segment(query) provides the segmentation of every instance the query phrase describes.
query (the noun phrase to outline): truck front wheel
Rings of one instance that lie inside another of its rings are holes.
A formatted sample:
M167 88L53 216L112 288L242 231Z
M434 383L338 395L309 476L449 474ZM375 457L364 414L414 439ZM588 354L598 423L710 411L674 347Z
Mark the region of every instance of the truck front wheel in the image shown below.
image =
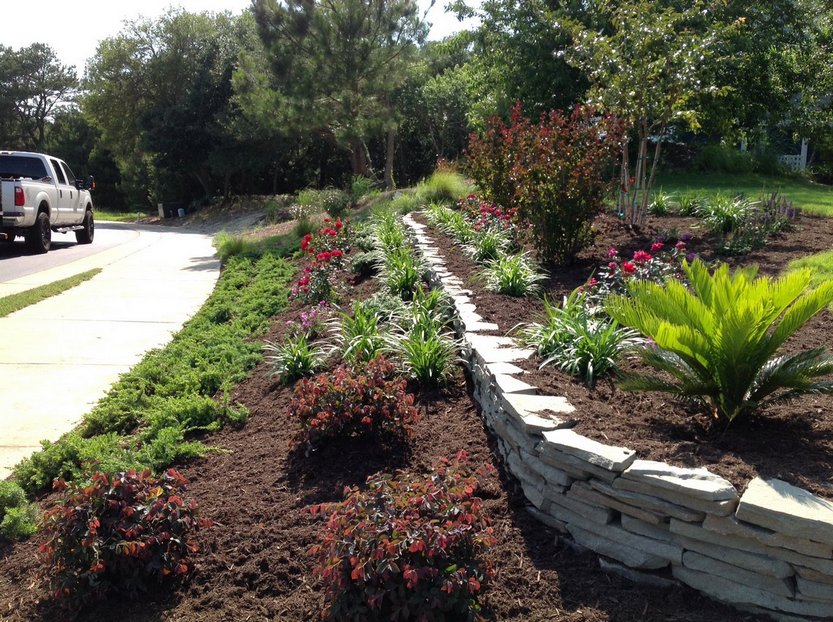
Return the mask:
M89 244L93 242L95 227L92 209L87 210L82 224L83 228L75 231L77 243L82 244Z
M36 254L43 254L49 251L51 244L51 229L49 217L46 212L40 212L37 216L35 223L25 234L25 241L30 251Z

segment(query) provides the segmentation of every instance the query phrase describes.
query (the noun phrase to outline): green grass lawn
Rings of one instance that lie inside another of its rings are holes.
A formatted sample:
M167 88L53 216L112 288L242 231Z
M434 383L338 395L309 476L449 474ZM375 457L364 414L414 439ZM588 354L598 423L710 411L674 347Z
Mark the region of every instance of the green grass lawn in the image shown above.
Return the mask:
M146 218L152 214L148 211L115 212L104 209L95 208L95 216L96 220L105 221L128 222L136 223L141 218Z
M709 195L720 193L732 195L742 193L748 198L755 200L768 193L779 191L804 211L826 216L833 216L833 187L818 184L796 177L771 177L758 174L740 174L676 172L659 174L654 187L670 194L694 194Z
M75 275L71 277L15 294L0 298L0 317L4 317L14 312L53 296L57 295L93 277L102 271L100 267L86 272Z

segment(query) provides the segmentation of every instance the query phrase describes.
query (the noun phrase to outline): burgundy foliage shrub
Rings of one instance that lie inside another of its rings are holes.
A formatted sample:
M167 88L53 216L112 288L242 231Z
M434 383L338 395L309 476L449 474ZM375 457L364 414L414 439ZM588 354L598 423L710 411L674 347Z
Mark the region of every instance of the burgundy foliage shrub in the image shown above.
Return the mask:
M199 550L195 538L200 531L211 526L211 520L198 517L196 502L183 498L187 480L172 468L159 478L148 472L129 471L116 474L96 473L89 483L72 483L68 485L62 480L56 480L55 488L64 492L57 504L44 514L42 529L45 540L39 549L46 567L44 575L49 580L54 599L71 601L103 596L112 591L129 595L146 590L149 584L184 576L192 570L190 556Z
M428 621L477 619L478 597L495 571L483 555L495 542L492 529L482 507L482 500L475 496L484 475L493 470L489 464L473 474L467 466L467 454L461 451L453 460L442 459L427 476L399 472L396 477L378 473L367 479L367 489L345 488L345 501L312 507L313 513L326 518L327 522L320 535L320 542L309 549L317 562L315 572L324 582L326 606L322 618L336 620L409 620Z
M469 172L481 188L512 188L503 207L517 208L522 218L530 223L535 245L544 260L560 264L569 263L592 241L591 227L594 217L603 209L603 200L615 187L614 171L623 136L623 125L611 117L599 116L590 108L577 106L569 116L556 111L542 115L537 125L523 116L519 102L513 109L509 126L498 119L492 120L484 138L472 134L467 157L476 159ZM494 163L490 170L488 153Z
M395 365L382 356L371 361L362 369L343 365L330 372L320 374L310 379L302 379L296 386L290 405L290 412L301 420L301 441L313 444L328 438L358 434L371 434L377 436L407 433L409 426L418 419L418 413L414 405L414 396L406 392L406 380L394 377Z

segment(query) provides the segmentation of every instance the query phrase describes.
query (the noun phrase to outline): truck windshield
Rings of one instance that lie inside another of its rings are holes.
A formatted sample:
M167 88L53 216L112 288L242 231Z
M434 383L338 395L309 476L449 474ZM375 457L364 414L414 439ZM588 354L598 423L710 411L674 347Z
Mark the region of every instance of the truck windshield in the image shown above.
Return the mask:
M25 178L40 179L48 176L45 166L42 160L38 158L26 156L4 155L0 155L0 178Z

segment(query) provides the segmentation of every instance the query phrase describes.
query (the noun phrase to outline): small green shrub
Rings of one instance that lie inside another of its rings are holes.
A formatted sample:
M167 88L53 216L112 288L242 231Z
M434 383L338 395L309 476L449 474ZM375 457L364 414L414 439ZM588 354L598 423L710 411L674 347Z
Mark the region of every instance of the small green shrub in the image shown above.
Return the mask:
M36 529L35 525L36 515L35 505L28 502L24 491L17 483L6 481L0 481L0 535L10 540L17 540L29 537L35 533Z
M405 380L392 378L395 366L390 362L380 357L371 361L363 368L356 369L343 365L330 372L320 374L310 379L303 379L297 384L289 408L291 415L299 420L301 429L298 440L310 444L317 444L326 440L344 436L370 434L380 438L384 436L401 436L407 434L411 426L418 418L413 396L405 391Z
M349 270L357 279L361 279L373 276L377 274L379 258L376 252L371 251L357 254L350 258L349 263Z
M198 516L196 503L184 498L187 482L177 471L171 469L160 477L154 477L148 472L129 471L112 475L101 473L94 474L89 483L73 483L68 486L58 479L56 486L65 491L55 506L45 512L42 527L45 539L41 551L51 589L56 600L78 602L103 596L110 592L129 595L149 589L152 585L188 575L193 570L192 556L198 549L196 538L200 531L211 526L211 521Z
M266 340L263 349L266 354L264 359L272 365L272 375L279 377L281 382L288 383L299 378L310 375L322 367L324 362L324 354L320 347L309 343L306 333L293 336L288 336L282 344L276 344Z
M383 252L386 253L399 250L409 245L407 231L401 219L393 212L383 212L376 215L374 218L373 230L376 242L375 246Z
M344 191L331 188L322 191L321 198L321 204L324 211L334 218L340 217L346 214L351 204L352 199L350 194Z
M374 190L375 184L373 180L363 176L355 176L351 184L351 196L353 203L357 202L369 194Z
M329 620L422 620L429 622L478 619L478 597L494 575L494 568L483 556L496 542L490 522L484 514L482 500L475 496L486 475L494 471L487 465L473 474L467 465L467 455L461 451L454 460L441 460L428 475L416 475L400 472L394 477L378 473L368 478L366 489L346 488L344 502L313 506L312 512L327 520L316 543L309 551L316 561L315 574L322 579L325 589L325 607L321 618Z
M423 203L416 194L408 192L398 192L389 204L389 209L394 213L404 215L418 209Z
M518 255L503 255L488 263L482 275L486 283L486 288L492 291L510 296L519 297L540 293L540 282L547 278L524 253Z
M690 284L689 289L674 279L660 285L645 281L634 281L629 284L629 296L611 296L606 306L608 313L623 325L632 327L655 342L640 349L640 356L646 363L669 376L630 375L620 384L624 390L662 391L699 404L716 417L730 421L778 402L786 402L804 393L833 393L833 381L816 379L833 373L833 357L821 347L789 355L775 355L786 340L810 319L833 301L833 283L825 283L814 289L809 288L810 272L801 270L779 278L757 277L757 267L738 269L731 274L725 263L710 274L705 264L696 259L692 264L684 263L683 268Z
M677 202L680 215L687 216L695 215L700 205L705 199L699 195L693 194L685 193L679 195Z
M598 378L615 369L618 356L642 342L635 331L619 327L618 323L600 313L593 313L587 306L585 294L575 291L558 307L545 300L545 321L528 324L521 329L521 337L526 344L532 346L545 359L541 366L554 364L567 373L581 377L591 388Z

